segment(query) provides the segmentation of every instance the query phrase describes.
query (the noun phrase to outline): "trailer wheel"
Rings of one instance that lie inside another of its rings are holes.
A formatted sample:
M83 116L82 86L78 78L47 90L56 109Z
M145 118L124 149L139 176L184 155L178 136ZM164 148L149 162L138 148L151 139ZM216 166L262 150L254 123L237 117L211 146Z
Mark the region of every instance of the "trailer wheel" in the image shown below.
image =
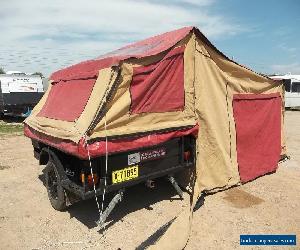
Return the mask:
M64 211L66 208L66 198L64 190L61 184L61 179L58 172L56 165L53 159L49 159L49 160L46 167L45 176L46 186L48 194L49 199L51 204L54 209L60 211Z

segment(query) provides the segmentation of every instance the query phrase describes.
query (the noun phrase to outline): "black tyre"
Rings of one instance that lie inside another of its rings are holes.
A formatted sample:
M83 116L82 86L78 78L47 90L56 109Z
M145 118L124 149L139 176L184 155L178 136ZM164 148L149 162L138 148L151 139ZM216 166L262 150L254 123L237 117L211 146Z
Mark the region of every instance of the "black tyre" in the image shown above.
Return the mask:
M58 172L55 162L50 158L47 164L45 174L45 181L49 199L51 204L53 208L59 211L64 211L66 208L66 198L65 194L64 189L61 184L61 179Z

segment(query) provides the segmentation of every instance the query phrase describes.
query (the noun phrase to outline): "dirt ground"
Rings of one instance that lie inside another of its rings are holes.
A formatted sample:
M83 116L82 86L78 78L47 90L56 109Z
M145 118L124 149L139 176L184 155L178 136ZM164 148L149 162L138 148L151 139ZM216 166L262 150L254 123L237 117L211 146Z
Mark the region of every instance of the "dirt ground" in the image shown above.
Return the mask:
M149 190L143 185L136 186L127 190L124 201L117 208L109 219L109 224L104 232L98 232L95 223L98 217L98 211L94 200L85 201L76 204L65 212L57 212L50 205L44 185L42 169L34 158L30 140L20 135L0 135L0 249L133 249L137 248L142 249L151 241L150 236L163 225L167 223L183 209L187 204L179 199L169 183L162 180L158 181L155 189ZM191 236L185 249L256 249L249 247L243 247L239 245L239 234L296 234L298 238L298 245L290 249L300 249L299 241L300 233L300 111L287 111L285 123L288 149L291 160L281 163L277 172L271 175L267 175L245 185L207 196L203 205L195 212ZM266 246L262 249L271 249ZM281 249L279 246L273 249Z

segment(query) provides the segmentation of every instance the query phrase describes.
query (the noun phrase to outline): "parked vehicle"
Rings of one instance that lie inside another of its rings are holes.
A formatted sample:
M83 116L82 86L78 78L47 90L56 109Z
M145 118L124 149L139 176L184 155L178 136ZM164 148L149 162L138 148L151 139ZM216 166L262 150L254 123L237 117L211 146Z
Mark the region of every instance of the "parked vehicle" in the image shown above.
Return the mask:
M288 108L299 108L300 106L300 75L297 75L287 74L285 75L281 75L271 76L272 79L277 80L284 80L285 90L285 107Z
M29 75L21 72L15 71L10 71L5 74L0 74L0 114L4 115L19 116L23 116L25 117L29 115L34 106L38 103L42 96L44 92L42 81L42 78L38 75Z
M24 132L27 137L31 138L35 155L41 165L46 165L45 172L46 185L50 202L55 209L61 210L74 201L96 197L107 192L116 194L99 218L98 223L101 227L115 205L122 200L125 188L144 181L149 187L156 177L167 177L181 197L182 193L177 181L193 193L192 197L200 197L201 193L213 192L251 181L263 175L276 171L280 158L286 154L283 126L283 85L265 76L260 75L232 61L212 45L196 27L185 27L132 44L100 57L71 66L53 73L50 78L50 83L47 91L32 113L24 122ZM194 166L193 171L182 171ZM180 180L175 174L180 175Z

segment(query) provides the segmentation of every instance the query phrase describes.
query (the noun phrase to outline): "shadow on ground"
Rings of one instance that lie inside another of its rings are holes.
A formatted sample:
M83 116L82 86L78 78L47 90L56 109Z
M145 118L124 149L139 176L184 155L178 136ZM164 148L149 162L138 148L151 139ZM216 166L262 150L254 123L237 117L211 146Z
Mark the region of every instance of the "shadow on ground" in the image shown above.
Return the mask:
M163 200L170 200L179 199L179 197L176 197L176 193L171 184L167 180L163 179L159 179L156 183L157 184L156 188L152 189L147 188L144 184L139 184L132 187L126 189L122 202L117 205L107 220L106 229L113 225L118 221L123 219L126 215L138 210L145 208L151 210L154 208L150 207L154 204ZM70 214L71 218L74 217L84 224L89 228L97 227L96 222L99 218L99 212L94 198L86 201L82 201L71 206L68 210ZM113 197L112 193L105 196L105 208L110 201ZM102 195L98 199L101 207L102 199ZM175 196L175 198L171 197Z
M144 208L152 211L152 205L163 200L169 200L171 201L180 199L170 182L169 182L164 178L160 178L155 181L156 185L155 188L151 189L147 188L143 183L127 188L125 191L123 199L115 208L108 218L105 227L106 229L113 225L117 222L123 219L126 215ZM88 227L89 229L97 227L96 221L99 219L99 213L95 199L91 199L89 200L81 201L74 204L65 211L69 213L71 218L75 218ZM113 197L114 193L109 193L105 195L104 209L106 207ZM44 174L39 176L40 181L45 185L45 179ZM101 208L102 200L102 196L98 196L98 200ZM101 229L99 232L102 233Z

